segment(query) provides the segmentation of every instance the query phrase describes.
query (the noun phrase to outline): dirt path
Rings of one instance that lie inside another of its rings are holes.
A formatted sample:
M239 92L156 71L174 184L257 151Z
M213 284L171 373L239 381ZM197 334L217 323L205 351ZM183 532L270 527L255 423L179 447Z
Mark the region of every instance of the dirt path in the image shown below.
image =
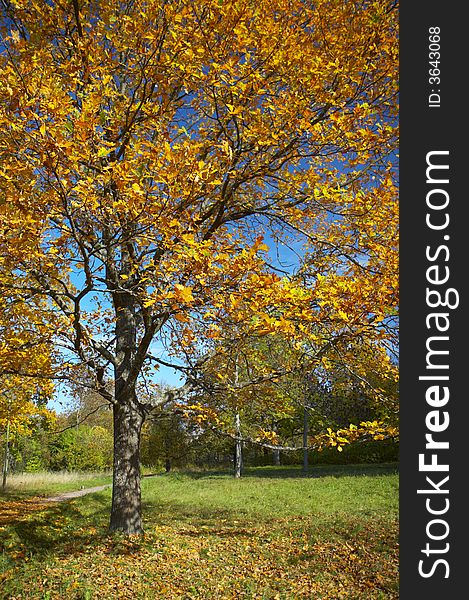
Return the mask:
M106 484L104 485L82 489L74 491L62 493L56 496L48 497L43 498L42 501L49 502L61 502L86 495L90 493L98 492L112 486L112 484ZM153 477L158 476L163 474L158 473L156 474L150 474L144 475L141 477Z
M35 496L26 499L18 500L5 500L0 502L0 527L16 520L21 520L25 518L32 512L43 509L49 503L57 503L62 502L83 496L89 494L101 491L112 486L112 483L108 484L61 493L54 496L43 497ZM162 473L144 475L143 477L152 477L165 475Z
M69 492L65 492L55 496L46 497L40 500L43 502L62 502L67 500L76 498L92 493L101 491L111 486L113 484L107 484L105 485L97 486L89 488L86 488Z
M111 487L112 484L97 486L58 494L54 496L44 497L40 497L36 496L21 500L8 500L0 502L0 527L10 524L28 519L30 514L46 508L48 504L64 502L65 501L103 490L108 487Z

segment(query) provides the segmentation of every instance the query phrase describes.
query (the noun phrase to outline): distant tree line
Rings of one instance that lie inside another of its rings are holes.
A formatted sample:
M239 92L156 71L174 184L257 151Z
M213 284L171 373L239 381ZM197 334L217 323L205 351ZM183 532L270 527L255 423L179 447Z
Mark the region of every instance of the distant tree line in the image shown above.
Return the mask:
M28 435L17 434L10 440L9 467L10 472L32 472L45 470L98 471L112 468L113 456L113 422L111 410L98 396L82 388L75 390L75 401L66 412L53 414L53 418L32 417ZM264 419L276 433L278 446L298 447L298 451L284 451L266 447L261 443L241 442L242 466L285 465L304 464L305 454L301 447L306 426L309 436L329 426L337 428L346 423L359 423L364 420L380 419L382 403L378 404L364 394L362 389L342 377L342 373L338 371L336 379L322 385L306 385L309 376L296 375L296 380L285 381L277 385L277 392L285 400L286 394L281 385L287 385L290 400L301 388L303 397L283 406L283 412L278 409L265 411ZM179 405L173 403L156 409L146 423L142 432L141 451L141 466L154 471L194 468L199 469L235 469L238 444L234 439L221 433L209 423L189 418ZM308 450L307 463L311 465L325 463L374 463L398 460L398 442L392 439L353 442L344 446L341 453L335 448L325 448L321 452ZM250 432L255 427L246 409L241 418L243 431ZM388 395L397 394L397 389L388 389ZM273 388L267 392L273 394ZM0 437L3 442L4 432Z

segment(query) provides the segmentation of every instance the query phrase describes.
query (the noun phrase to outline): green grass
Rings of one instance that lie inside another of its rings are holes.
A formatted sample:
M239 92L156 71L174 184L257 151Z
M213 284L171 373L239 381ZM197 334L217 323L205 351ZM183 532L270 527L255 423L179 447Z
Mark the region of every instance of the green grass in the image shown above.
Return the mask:
M392 475L392 466L387 471L368 466L351 468L341 467L334 469L329 466L315 469L313 477L303 477L300 470L280 468L259 468L250 470L238 481L228 474L177 473L160 479L155 486L155 480L147 479L142 483L143 494L147 503L158 509L179 510L187 516L190 512L189 508L192 504L197 512L228 512L237 513L247 519L267 518L274 514L283 517L291 515L306 515L316 512L327 514L342 512L361 514L397 512L397 474Z
M234 480L228 473L178 472L142 480L145 536L140 538L108 534L107 528L111 489L75 500L34 510L25 502L9 502L19 510L0 525L0 538L4 546L2 558L4 573L0 580L0 598L75 599L107 598L228 599L363 599L398 598L397 555L398 476L395 465L316 466L309 477L303 477L299 468L249 468L241 480Z
M8 476L6 489L0 489L0 501L10 500L35 496L51 496L63 492L67 492L79 489L82 487L93 487L108 484L112 482L112 474L109 472L73 472L62 471L58 472L45 472L13 474Z

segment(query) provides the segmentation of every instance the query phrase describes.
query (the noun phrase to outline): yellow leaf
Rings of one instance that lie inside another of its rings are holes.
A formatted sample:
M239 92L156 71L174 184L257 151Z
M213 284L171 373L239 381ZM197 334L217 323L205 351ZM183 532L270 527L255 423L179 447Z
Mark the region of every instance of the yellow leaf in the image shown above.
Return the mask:
M100 158L107 156L110 152L110 149L108 149L103 147L99 148L97 155L99 159Z
M174 316L175 319L180 322L185 323L189 322L190 319L185 314L181 313L176 313Z
M191 287L187 287L180 284L176 284L175 287L175 298L186 303L191 302L195 299L194 298L192 294L192 289Z

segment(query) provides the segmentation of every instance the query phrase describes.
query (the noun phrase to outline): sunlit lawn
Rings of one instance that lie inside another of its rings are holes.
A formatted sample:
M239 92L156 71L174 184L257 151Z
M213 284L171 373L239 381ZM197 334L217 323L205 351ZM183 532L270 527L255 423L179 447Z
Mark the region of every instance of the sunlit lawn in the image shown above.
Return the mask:
M0 538L3 543L3 573L0 577L0 593L6 598L66 598L247 599L254 598L277 599L398 598L398 477L395 465L315 467L309 477L303 477L299 468L260 468L249 470L240 481L222 473L175 473L142 480L146 534L142 539L108 535L107 528L111 489L61 504L40 506L38 511L32 510L30 501L5 501L1 507L16 505L7 522L1 523Z
M0 502L25 497L29 497L34 495L41 496L51 495L76 490L85 487L93 487L108 484L112 482L112 476L111 472L107 473L99 472L74 472L60 471L58 472L22 473L9 475L7 479L7 486L5 491L0 490Z

